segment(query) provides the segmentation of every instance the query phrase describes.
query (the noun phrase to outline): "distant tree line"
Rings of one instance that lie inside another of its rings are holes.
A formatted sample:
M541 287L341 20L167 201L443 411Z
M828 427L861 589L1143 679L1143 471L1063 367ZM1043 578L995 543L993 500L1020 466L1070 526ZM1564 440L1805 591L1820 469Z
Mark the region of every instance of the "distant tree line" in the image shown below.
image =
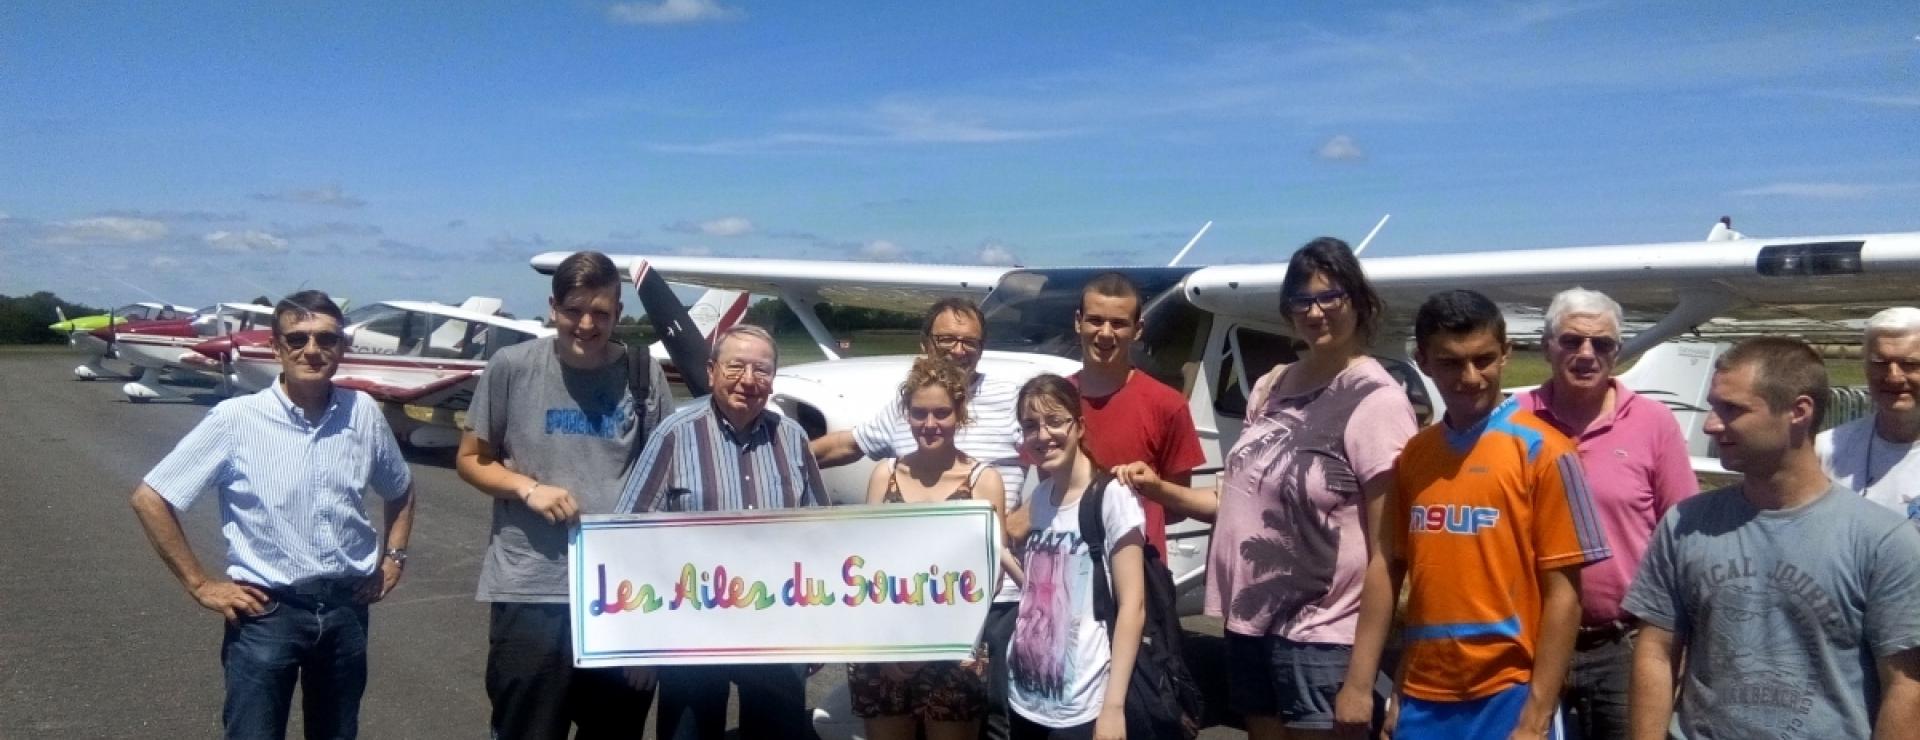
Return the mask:
M63 343L68 339L65 335L51 330L47 327L59 320L56 308L64 312L69 318L106 313L106 310L62 300L50 292L42 291L26 296L14 297L0 294L0 344L52 344Z

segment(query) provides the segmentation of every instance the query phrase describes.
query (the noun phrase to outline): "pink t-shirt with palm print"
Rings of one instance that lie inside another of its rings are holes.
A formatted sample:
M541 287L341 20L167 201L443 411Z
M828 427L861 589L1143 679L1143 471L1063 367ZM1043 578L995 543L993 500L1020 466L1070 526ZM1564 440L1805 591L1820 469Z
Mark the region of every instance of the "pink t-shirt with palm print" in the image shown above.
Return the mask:
M1279 397L1270 393L1287 368L1277 367L1258 381L1249 400L1246 424L1225 465L1208 566L1206 613L1224 618L1229 632L1252 636L1274 634L1296 642L1352 644L1368 552L1364 514L1363 483L1389 471L1405 443L1418 430L1414 413L1403 389L1378 361L1366 358L1336 375L1327 385L1299 394Z

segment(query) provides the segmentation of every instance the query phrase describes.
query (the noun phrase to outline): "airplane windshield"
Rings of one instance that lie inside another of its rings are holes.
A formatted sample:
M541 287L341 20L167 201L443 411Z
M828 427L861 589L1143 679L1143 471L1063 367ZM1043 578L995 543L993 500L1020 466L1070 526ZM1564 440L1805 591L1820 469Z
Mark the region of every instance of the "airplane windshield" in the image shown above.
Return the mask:
M1017 270L1006 274L981 305L986 325L986 350L1046 354L1073 359L1079 359L1080 348L1072 317L1080 306L1080 294L1086 283L1111 269L1079 268ZM1175 288L1193 268L1128 268L1123 271L1140 289L1148 308L1164 293Z
M351 352L356 353L459 360L486 360L500 348L531 338L531 334L504 327L420 311L409 310L385 304L373 304L348 313Z

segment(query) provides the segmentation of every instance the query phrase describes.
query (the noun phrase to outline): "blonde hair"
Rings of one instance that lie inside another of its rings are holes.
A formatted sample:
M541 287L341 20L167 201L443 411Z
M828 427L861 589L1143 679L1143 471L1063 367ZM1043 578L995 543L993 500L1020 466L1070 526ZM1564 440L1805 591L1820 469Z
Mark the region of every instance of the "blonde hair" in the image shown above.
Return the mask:
M954 407L954 415L958 425L965 425L968 421L967 407L968 397L968 384L967 373L941 356L924 356L915 360L899 389L899 402L903 411L908 410L913 395L921 389L929 387L940 387L947 392Z

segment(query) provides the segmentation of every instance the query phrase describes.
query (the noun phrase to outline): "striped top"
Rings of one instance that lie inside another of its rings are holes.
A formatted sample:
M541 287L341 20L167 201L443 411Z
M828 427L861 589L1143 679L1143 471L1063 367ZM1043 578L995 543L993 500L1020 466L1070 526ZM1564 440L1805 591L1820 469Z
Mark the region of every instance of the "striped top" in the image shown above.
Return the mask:
M1455 431L1442 422L1420 431L1406 445L1396 466L1395 490L1389 495L1385 522L1391 555L1406 564L1408 585L1401 689L1410 697L1430 701L1469 701L1530 681L1544 603L1538 580L1541 572L1598 562L1611 555L1590 497L1574 443L1510 399L1472 427Z
M802 427L769 407L746 429L736 429L716 409L710 397L695 400L667 417L653 434L627 478L614 512L702 511L708 512L826 505L827 499L818 465L808 448L808 439Z
M224 401L207 414L143 480L176 510L186 511L206 489L218 490L223 534L228 544L228 578L271 588L282 588L321 579L365 576L373 572L380 558L380 540L362 507L369 489L391 502L404 499L411 486L411 472L377 403L365 393L334 386L327 410L316 420L309 420L276 383L261 391Z

